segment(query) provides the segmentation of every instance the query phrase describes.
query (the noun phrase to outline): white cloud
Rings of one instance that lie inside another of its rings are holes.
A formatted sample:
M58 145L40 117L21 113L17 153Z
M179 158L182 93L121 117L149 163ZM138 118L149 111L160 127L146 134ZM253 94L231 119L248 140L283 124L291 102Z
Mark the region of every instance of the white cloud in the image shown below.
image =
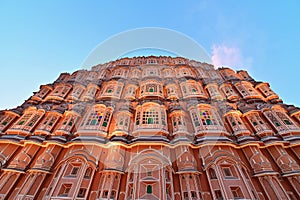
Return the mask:
M212 50L212 62L215 67L217 67L226 66L236 70L239 69L245 69L250 67L252 62L252 58L249 57L245 58L242 53L240 49L236 47L230 47L223 45L213 45Z

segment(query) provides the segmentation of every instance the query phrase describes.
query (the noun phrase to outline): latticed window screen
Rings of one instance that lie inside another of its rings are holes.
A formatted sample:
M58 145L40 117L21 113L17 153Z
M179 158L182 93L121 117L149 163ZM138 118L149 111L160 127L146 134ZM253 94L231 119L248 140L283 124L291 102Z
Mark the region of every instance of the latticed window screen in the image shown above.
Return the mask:
M184 93L188 92L186 90L186 88L183 84L182 89L183 93Z
M241 125L242 125L242 123L238 117L231 115L229 115L228 119L232 126Z
M28 113L23 116L22 117L19 121L17 125L24 125L30 118L33 114L34 113Z
M29 121L27 125L31 127L35 124L40 117L41 116L37 114L33 116Z
M127 91L127 94L130 95L135 94L135 89L133 87L129 87Z
M262 125L265 123L263 121L258 114L254 113L256 114L252 114L252 117L251 115L250 120L253 126L256 126L260 124Z
M165 113L162 109L161 113L161 117L162 125L166 125L166 118Z
M123 126L124 124L124 116L120 116L118 120L118 124L119 126Z
M273 114L271 111L270 111L266 113L267 116L273 124L277 127L281 126L282 125Z
M92 95L96 92L96 88L92 87L93 88L89 88L87 92L87 95Z
M82 93L83 89L79 87L77 87L74 91L72 95L76 97L80 97L78 96Z
M55 88L54 92L55 94L59 93L62 89L64 87L61 86L56 88Z
M216 121L212 115L211 111L204 109L206 110L202 109L201 109L199 113L201 119L202 125L218 125Z
M75 122L77 118L76 116L71 115L67 115L64 120L60 128L60 129L69 130L72 128L75 123Z
M154 109L148 109L150 110L146 110L143 114L143 124L159 124L159 113Z
M136 117L136 125L140 125L140 112L137 112Z
M110 111L107 111L105 115L104 120L102 124L103 127L107 127L109 122L110 116L111 115Z
M41 98L45 98L44 97L49 90L50 89L43 87L45 88L43 88L35 95Z
M108 87L106 91L106 93L113 93L114 87L110 86L112 87Z
M63 95L67 93L70 89L70 87L63 87L61 94L63 94Z
M116 92L118 94L120 94L121 90L121 86L118 86Z
M2 117L1 115L0 122L0 126L4 126L8 124L13 118L11 115L3 115Z
M195 112L192 112L192 117L195 127L196 127L200 126L200 124L198 116Z
M101 110L96 110L92 112L91 112L87 120L86 121L85 125L92 126L98 126L100 123L103 117L103 111Z
M185 127L185 124L183 116L177 115L173 116L172 118L174 131L176 131L181 127L178 127L184 125Z
M191 89L192 94L193 93L198 93L198 92L197 88L193 87Z
M147 84L146 89L147 92L157 92L157 86L154 84Z
M14 128L18 128L26 130L30 130L36 123L40 118L42 114L40 113L35 113L29 112L31 113L28 113L22 116L19 121L18 121L16 125L14 125Z
M52 128L52 127L56 122L58 120L58 116L54 115L48 115L45 119L41 124L39 127L39 129L44 129L48 130L48 129Z
M117 124L118 128L120 128L126 130L128 130L129 122L129 116L128 116L124 114L120 115L120 117L119 115Z
M277 116L283 121L285 125L293 125L293 124L284 113L280 112L276 112Z

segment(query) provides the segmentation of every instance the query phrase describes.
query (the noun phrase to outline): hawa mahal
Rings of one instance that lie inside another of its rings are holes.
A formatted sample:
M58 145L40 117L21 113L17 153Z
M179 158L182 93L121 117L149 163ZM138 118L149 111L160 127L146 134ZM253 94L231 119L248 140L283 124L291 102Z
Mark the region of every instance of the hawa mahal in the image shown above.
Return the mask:
M270 87L269 83L256 81L245 70L235 71L229 68L216 68L212 65L179 57L143 57L125 58L94 66L89 70L79 70L72 73L63 73L52 83L44 85L19 107L0 111L0 200L31 200L35 199L56 200L61 199L118 200L167 200L256 199L260 200L275 199L300 199L300 109L292 105L286 105Z

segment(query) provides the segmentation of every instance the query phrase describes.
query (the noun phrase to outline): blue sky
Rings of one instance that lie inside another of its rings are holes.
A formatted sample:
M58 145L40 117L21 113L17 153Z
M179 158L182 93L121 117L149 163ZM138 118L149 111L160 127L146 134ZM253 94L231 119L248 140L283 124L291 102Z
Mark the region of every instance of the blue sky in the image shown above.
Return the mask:
M218 64L228 65L235 69L247 69L256 80L266 81L270 83L273 90L278 93L285 103L300 106L300 83L299 70L300 22L299 1L247 1L124 1L73 1L15 1L0 1L0 65L0 84L0 109L13 108L20 104L38 90L40 85L53 82L61 72L72 72L81 68L82 63L89 53L100 43L111 36L120 32L136 28L149 27L160 27L176 30L194 39L206 49Z

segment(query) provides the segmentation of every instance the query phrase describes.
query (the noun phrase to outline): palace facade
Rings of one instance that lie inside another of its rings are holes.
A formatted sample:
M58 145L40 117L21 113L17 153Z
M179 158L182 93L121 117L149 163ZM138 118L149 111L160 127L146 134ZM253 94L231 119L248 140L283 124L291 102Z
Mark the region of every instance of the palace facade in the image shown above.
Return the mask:
M212 65L182 58L160 57L146 57L126 58L95 66L88 70L79 70L71 74L63 72L54 83L44 85L18 108L0 111L0 199L24 200L43 199L53 200L64 199L81 199L99 200L118 199L122 200L145 199L183 200L238 199L300 199L300 109L292 105L286 105L270 87L269 83L256 81L245 70L237 71L227 68L215 69Z

